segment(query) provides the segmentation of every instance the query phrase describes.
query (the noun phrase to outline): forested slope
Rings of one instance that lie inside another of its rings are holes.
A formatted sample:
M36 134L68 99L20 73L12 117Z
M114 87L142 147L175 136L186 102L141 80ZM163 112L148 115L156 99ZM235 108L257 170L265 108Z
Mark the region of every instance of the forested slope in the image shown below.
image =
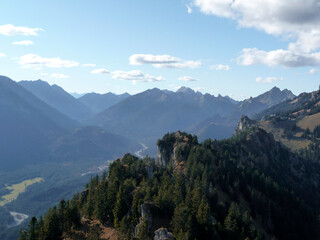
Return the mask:
M99 236L100 227L84 228L86 219L98 219L103 225L115 228L121 239L187 239L319 239L319 196L319 163L301 158L274 140L272 135L257 127L238 129L235 136L227 140L217 141L207 140L200 144L195 136L179 132L167 134L158 142L159 154L156 160L148 158L140 159L128 154L112 163L108 174L94 177L82 192L76 195L69 201L61 200L60 205L49 210L44 218L32 220L28 229L22 233L20 239L95 239L94 236Z

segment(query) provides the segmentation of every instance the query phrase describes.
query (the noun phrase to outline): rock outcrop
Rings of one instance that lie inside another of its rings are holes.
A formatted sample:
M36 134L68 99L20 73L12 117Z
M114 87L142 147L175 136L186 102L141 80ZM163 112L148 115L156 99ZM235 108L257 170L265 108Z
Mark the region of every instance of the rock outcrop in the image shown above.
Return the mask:
M187 157L193 145L198 144L197 137L178 131L178 132L167 134L162 139L158 141L158 154L156 164L160 167L167 168L171 164L173 169L179 165L179 163L187 160Z
M151 204L149 203L142 203L140 207L141 213L141 217L139 219L139 223L136 225L134 233L135 237L139 236L138 235L139 230L145 222L146 221L148 228L148 232L151 228L152 222L152 217L150 209L151 208Z
M251 127L256 126L256 121L252 120L248 117L244 115L242 115L235 130L234 134L236 134L242 131Z
M168 232L169 231L165 228L161 228L157 230L153 233L155 233L154 240L174 240L174 237L172 233Z

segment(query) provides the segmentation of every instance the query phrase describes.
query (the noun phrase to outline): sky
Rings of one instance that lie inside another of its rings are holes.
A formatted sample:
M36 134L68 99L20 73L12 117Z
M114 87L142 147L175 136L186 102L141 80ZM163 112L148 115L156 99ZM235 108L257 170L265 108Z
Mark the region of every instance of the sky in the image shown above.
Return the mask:
M320 66L320 0L134 0L67 0L42 1L36 0L0 1L0 75L5 75L16 81L41 79L51 84L57 84L67 91L80 93L95 92L101 93L112 92L119 94L125 92L133 94L155 87L174 91L183 85L204 93L227 95L239 100L258 95L276 86L282 89L287 88L296 94L313 91L319 88Z

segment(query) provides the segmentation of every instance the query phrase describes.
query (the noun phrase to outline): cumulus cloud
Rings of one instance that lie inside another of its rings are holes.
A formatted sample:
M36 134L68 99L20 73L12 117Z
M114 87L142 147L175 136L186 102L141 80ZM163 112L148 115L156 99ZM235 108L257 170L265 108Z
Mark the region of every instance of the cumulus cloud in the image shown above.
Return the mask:
M29 40L25 40L21 41L17 41L11 43L14 45L32 45L35 43L33 41Z
M161 76L156 77L148 74L146 74L139 70L134 70L130 71L116 71L112 72L112 78L117 79L125 80L129 80L133 82L133 83L142 82L155 82L164 81L164 78Z
M21 56L19 60L19 64L26 68L37 68L41 67L58 68L63 68L61 67L68 68L78 66L79 64L78 62L70 60L63 60L58 57L54 58L45 58L35 54L28 54Z
M310 69L309 72L309 74L316 74L318 71L318 69Z
M5 25L0 25L0 34L7 36L23 35L24 36L37 36L39 31L43 31L42 30L41 28L33 28L21 26L15 26L11 24L7 24Z
M194 5L200 8L200 9L203 13L208 14L216 15L222 17L232 17L233 15L231 7L233 0L194 0Z
M179 77L178 80L183 81L198 81L198 79L188 76L182 76L184 77Z
M218 65L214 65L209 68L212 70L223 70L227 71L231 69L230 66L227 65L217 64Z
M6 57L6 54L2 53L0 53L0 58L5 57Z
M196 68L202 65L203 64L199 61L184 61L181 59L168 55L161 55L141 54L135 54L131 56L130 56L129 60L131 65L137 65L150 64L157 68Z
M40 73L41 76L48 76L50 74L46 73Z
M296 0L289 1L285 0L205 0L193 0L193 5L199 8L203 13L231 19L237 22L240 27L253 28L260 30L272 35L283 37L289 41L288 48L283 56L285 58L294 56L300 60L297 61L306 61L305 63L293 64L288 64L293 67L298 66L308 66L310 59L315 57L311 54L320 49L320 4L319 0L308 0L304 1Z
M284 78L271 77L261 78L263 77L258 77L257 79L256 77L256 82L261 83L272 83L276 81L282 81L283 79Z
M293 67L316 66L320 66L320 52L312 53L295 53L289 50L285 50L281 49L270 51L266 51L260 50L256 48L246 48L248 49L243 49L238 59L238 63L242 65L247 66L257 64L264 64L270 66L275 66L280 65L280 66L292 68Z
M102 69L96 69L91 72L94 74L110 74L110 71L104 68L100 68Z
M96 64L82 64L82 67L96 67Z
M69 76L64 74L56 73L54 73L49 76L55 78L64 79L69 78Z

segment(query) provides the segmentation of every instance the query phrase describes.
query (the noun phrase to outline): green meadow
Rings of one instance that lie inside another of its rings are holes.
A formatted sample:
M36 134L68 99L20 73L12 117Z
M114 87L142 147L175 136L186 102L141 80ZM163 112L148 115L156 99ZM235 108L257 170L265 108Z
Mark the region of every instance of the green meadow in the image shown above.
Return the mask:
M5 187L10 191L12 191L8 194L3 196L2 197L0 200L0 206L3 206L8 203L16 199L20 193L24 192L28 186L33 185L31 184L37 183L43 181L43 178L33 178L35 179L26 180L20 183Z

